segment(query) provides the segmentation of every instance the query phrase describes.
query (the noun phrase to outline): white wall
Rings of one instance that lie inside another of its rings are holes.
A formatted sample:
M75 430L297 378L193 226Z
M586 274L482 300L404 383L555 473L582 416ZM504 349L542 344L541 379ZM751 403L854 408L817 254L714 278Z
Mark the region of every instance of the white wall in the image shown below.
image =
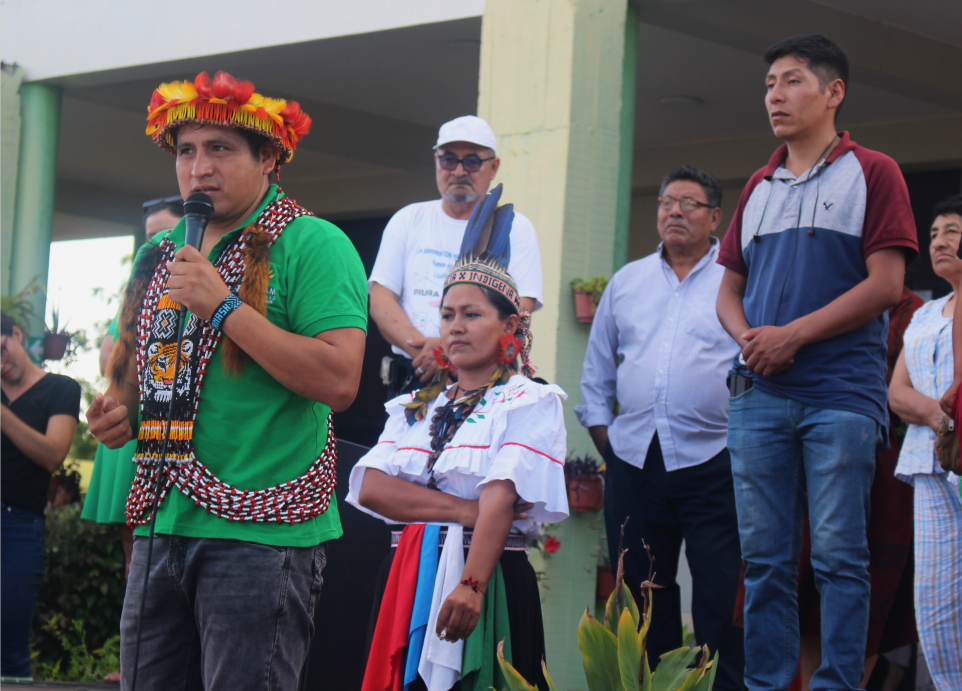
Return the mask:
M271 2L252 0L165 0L161 4L137 0L1 0L0 5L0 53L4 62L15 62L24 67L27 81L32 81L224 53L480 16L485 0L290 0Z

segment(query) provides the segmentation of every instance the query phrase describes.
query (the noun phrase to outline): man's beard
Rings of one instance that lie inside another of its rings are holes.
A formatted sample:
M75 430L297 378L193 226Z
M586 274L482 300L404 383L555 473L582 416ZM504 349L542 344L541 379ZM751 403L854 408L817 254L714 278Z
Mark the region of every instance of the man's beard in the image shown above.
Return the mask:
M482 196L473 189L469 182L464 186L451 189L441 195L445 200L454 203L473 203L478 201ZM453 183L457 184L460 180L455 179Z

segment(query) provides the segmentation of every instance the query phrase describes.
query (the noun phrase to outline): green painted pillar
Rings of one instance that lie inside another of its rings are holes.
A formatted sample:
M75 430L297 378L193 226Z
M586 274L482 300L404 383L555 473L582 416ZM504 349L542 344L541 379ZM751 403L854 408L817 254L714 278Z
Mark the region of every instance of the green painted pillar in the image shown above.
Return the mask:
M639 23L638 5L629 0L626 13L623 66L622 67L620 136L619 143L619 166L613 265L614 272L618 270L627 263L629 235L634 144L637 50Z
M12 257L13 228L16 203L17 178L21 129L20 87L23 79L23 69L17 65L4 63L0 72L0 294L7 296L10 292L10 272Z
M22 118L15 212L12 240L9 289L13 293L18 292L34 280L45 289L32 295L35 317L28 327L33 338L42 337L46 305L46 289L53 221L56 171L61 105L61 88L49 85L25 83L20 88Z
M532 359L542 377L561 386L569 396L564 404L568 454L598 454L572 411L580 399L580 378L590 328L576 320L570 279L610 276L626 257L632 143L623 141L623 132L632 132L637 11L629 11L625 0L486 0L482 22L478 115L486 119L496 133L501 164L497 181L504 184L504 200L531 219L539 236L544 284L544 308L533 316L534 345ZM542 607L549 670L561 691L587 691L576 627L586 609L595 609L596 568L601 537L601 514L575 514L551 531L561 542L560 550L542 562L547 581ZM620 263L614 262L621 235ZM624 83L630 69L630 85Z

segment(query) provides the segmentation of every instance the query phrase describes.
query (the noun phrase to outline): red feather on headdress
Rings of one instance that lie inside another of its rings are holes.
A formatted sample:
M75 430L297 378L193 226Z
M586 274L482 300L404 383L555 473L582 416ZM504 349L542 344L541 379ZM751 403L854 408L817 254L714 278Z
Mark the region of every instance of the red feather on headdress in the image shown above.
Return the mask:
M281 114L286 125L291 128L298 139L309 133L312 122L311 118L302 110L298 102L294 101L289 101Z
M234 83L234 99L239 105L243 105L247 103L255 91L255 87L253 83L247 80Z
M148 107L148 113L152 113L155 109L166 103L166 100L159 90L155 89L152 95L150 103Z
M197 75L194 81L194 85L200 98L205 99L209 99L211 95L211 81L209 75L204 71Z
M229 74L223 71L220 71L216 73L212 86L212 95L217 98L225 100L232 97L234 93L234 87L236 80Z

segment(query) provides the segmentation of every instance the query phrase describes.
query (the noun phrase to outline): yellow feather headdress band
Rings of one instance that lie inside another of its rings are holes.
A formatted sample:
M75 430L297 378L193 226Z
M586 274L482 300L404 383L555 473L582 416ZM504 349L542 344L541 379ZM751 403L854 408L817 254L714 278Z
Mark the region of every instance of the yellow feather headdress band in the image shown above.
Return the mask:
M212 81L206 72L200 73L193 82L180 81L161 84L154 92L148 110L148 125L146 131L160 147L175 154L172 131L178 126L190 123L202 123L243 128L270 139L278 147L278 165L288 162L291 158L299 140L309 133L312 121L296 101L269 98L254 92L254 85L249 81L239 81L227 73L220 70Z

